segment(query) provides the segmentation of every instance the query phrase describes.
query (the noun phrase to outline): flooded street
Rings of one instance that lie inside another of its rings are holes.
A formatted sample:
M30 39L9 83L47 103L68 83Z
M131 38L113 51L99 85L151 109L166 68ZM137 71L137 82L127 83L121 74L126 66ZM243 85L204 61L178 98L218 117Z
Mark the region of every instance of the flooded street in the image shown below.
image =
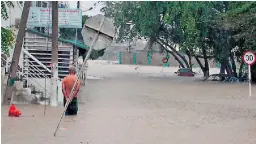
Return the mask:
M108 72L105 66L101 68L97 67L90 67L88 74L104 77L106 79L95 79L88 80L85 87L83 87L79 95L79 112L77 116L70 116L64 117L59 129L56 138L53 134L60 119L64 107L51 107L47 106L46 115L43 114L44 106L34 105L20 105L16 106L22 111L22 117L16 118L7 117L8 107L2 105L2 143L5 144L95 144L198 144L256 144L256 87L252 86L252 98L248 97L248 85L214 83L194 81L192 78L181 78L174 76L151 76L143 74L138 75L136 72L131 73L113 72L114 70L110 67Z

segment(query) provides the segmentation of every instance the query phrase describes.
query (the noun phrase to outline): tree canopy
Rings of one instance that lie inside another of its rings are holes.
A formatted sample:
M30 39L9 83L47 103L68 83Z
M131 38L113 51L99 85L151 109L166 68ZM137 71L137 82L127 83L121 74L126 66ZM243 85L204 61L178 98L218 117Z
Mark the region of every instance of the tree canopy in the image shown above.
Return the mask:
M1 27L1 49L4 54L9 55L9 49L13 47L14 41L14 37L13 33L10 29ZM10 8L14 8L14 3L10 1L1 1L1 16L3 20L8 20L9 18L9 16L7 10L8 10L7 7Z
M256 32L255 28L256 22L256 2L252 1L253 2L204 1L197 2L187 1L135 1L121 1L117 2L105 2L105 6L102 10L106 16L114 19L116 29L118 34L117 41L126 41L136 37L143 37L149 39L149 45L150 49L153 43L160 43L164 49L175 57L182 67L192 67L191 63L184 58L183 54L186 54L189 58L193 57L196 59L205 75L205 76L209 75L209 69L208 60L211 59L221 63L221 72L226 71L231 76L237 76L235 61L241 62L241 55L246 50L256 50L255 40ZM179 45L179 50L175 49L175 45ZM228 65L231 61L232 66ZM184 64L179 61L184 61Z

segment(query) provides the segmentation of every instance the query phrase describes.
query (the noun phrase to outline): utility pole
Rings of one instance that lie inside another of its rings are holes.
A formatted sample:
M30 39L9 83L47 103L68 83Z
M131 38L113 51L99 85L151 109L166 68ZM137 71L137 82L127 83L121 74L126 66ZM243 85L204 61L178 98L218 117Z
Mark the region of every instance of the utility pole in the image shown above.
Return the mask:
M77 1L77 9L81 8L80 7L80 1Z
M52 91L50 99L50 105L53 106L57 106L58 102L58 1L52 1L52 75L51 79L52 85Z
M4 98L4 102L5 104L9 104L12 96L12 93L14 89L14 85L16 77L19 61L22 48L23 40L25 36L25 33L27 21L29 13L31 1L25 1L21 17L20 26L19 24L19 29L16 40L14 51L13 55L12 60L10 71L10 74L8 78L5 94Z
M77 50L77 47L75 47L76 49L76 58L75 56L76 62L74 63L76 67L77 72L79 70L78 63L79 54ZM75 43L77 43L77 36L78 38L77 32L77 28L75 28L76 33L75 36ZM77 1L77 9L79 9L80 5L80 1Z

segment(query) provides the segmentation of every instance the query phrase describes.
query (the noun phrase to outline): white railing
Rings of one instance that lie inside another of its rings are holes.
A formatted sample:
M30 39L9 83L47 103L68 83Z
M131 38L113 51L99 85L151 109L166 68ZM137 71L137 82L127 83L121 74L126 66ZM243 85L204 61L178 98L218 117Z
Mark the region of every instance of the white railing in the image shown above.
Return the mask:
M25 49L22 49L23 55L23 60L21 60L23 63L21 72L19 71L18 73L20 81L22 76L23 79L21 80L26 80L27 84L27 89L31 84L35 89L35 90L43 94L43 97L48 98L50 98L52 90L51 85L51 70L48 68L40 61ZM59 94L58 98L58 102L62 102L63 97L61 87L61 81L59 78L58 87ZM88 65L87 64L83 71L81 78L80 76L82 85L85 85L86 74ZM76 67L78 71L81 67L81 64L80 66L78 61ZM2 57L2 61L6 61L3 59ZM8 63L5 64L8 65ZM6 68L8 67L6 66L5 66Z
M28 87L31 83L35 88L35 89L43 93L43 94L45 98L49 98L51 94L51 81L50 76L45 73L51 73L51 70L49 69L37 59L27 51L23 49L22 50L25 55L26 55L23 59L24 62L23 67L23 78L27 80L27 85ZM33 60L34 61L29 60L29 58ZM43 69L40 69L41 68Z
M28 57L32 59L38 64L42 67L47 71L51 73L51 70L49 69L36 58L27 51L23 49L22 48L23 53L27 55Z
M49 98L51 93L51 86L46 84L50 79L50 77L43 73L42 70L41 70L30 61L29 60L25 60L27 61L27 64L23 67L27 69L23 74L23 78L26 78L28 85L29 83L34 85L36 89L42 92L46 98Z
M19 70L17 73L17 77L21 80L23 81L23 87L25 82L27 83L25 88L27 88L31 87L31 84L34 87L37 92L43 94L39 97L36 98L38 98L43 97L48 99L49 98L50 98L52 90L51 85L51 70L48 68L43 64L36 58L27 51L23 49L22 48L23 55L23 59L21 60L23 63L22 67L22 71ZM63 96L61 92L62 91L61 84L61 80L59 79L58 83L59 87L58 91L59 91L58 99L58 103L62 103ZM4 58L0 58L2 62L6 62L6 66L4 66L7 70L8 72L8 64ZM41 94L37 95L39 96ZM41 103L40 100L39 103Z

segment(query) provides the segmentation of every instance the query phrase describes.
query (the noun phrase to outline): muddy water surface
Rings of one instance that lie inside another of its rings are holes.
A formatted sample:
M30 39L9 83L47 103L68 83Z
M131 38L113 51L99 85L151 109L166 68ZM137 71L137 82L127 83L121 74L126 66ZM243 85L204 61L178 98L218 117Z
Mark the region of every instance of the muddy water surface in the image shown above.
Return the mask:
M79 112L78 116L72 117L64 117L56 137L52 136L60 118L63 108L61 107L47 107L46 115L43 114L44 107L35 105L18 105L24 115L19 118L11 118L7 116L8 107L2 105L2 144L79 144L83 143L96 144L200 144L256 144L256 88L253 86L253 97L249 98L247 85L237 85L196 82L194 80L174 77L162 77L137 75L113 74L108 75L104 72L105 79L97 80L88 80L86 87L83 87L79 97Z

